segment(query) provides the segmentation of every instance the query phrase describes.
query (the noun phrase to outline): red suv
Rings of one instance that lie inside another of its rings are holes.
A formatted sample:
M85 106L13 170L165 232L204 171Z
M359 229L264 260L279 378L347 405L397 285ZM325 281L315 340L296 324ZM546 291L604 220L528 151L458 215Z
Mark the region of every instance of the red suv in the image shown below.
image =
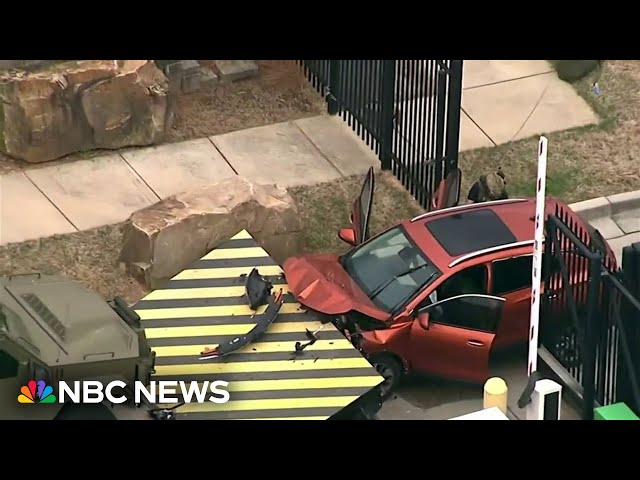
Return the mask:
M351 228L340 230L339 237L355 247L342 256L324 254L292 257L284 263L283 269L291 291L300 303L311 309L331 316L337 324L366 355L385 378L384 393L388 393L408 370L468 381L482 383L489 377L489 355L494 350L528 342L535 205L535 199L512 199L458 206L435 211L404 221L372 238L367 234L374 189L373 168L367 176L360 197L354 202L351 218ZM438 192L436 206L459 203L459 178ZM554 212L557 204L570 209L554 199L547 199L547 212ZM578 216L571 212L572 220L584 228L589 228ZM609 255L613 255L609 246L605 245Z

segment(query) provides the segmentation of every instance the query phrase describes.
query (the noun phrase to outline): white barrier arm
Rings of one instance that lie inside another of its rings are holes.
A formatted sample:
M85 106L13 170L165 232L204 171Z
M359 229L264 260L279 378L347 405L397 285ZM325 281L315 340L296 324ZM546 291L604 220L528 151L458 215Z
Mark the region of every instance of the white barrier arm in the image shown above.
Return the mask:
M537 369L538 332L539 328L541 275L545 213L546 191L547 149L548 140L542 135L539 142L538 157L538 172L536 186L536 202L535 223L534 246L532 273L532 286L529 335L528 370L529 377Z

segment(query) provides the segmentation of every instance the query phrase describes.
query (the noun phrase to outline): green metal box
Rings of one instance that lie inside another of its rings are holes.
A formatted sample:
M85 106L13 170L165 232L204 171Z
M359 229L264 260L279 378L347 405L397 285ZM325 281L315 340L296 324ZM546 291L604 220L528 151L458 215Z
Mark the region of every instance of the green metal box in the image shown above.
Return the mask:
M594 420L640 420L640 418L624 403L616 403L608 406L600 407L594 410Z

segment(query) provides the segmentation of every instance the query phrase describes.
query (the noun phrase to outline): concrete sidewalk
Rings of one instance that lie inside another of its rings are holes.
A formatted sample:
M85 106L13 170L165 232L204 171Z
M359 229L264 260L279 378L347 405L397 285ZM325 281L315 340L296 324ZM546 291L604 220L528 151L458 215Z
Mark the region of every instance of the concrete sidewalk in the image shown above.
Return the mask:
M622 262L622 251L624 247L640 241L640 191L633 191L579 202L571 205L572 210L580 214L582 218L590 223L594 228L598 229L603 236L608 242L615 253L618 262Z
M238 131L213 137L126 151L89 159L31 169L0 177L0 245L92 228L124 221L134 212L173 194L194 189L239 174L257 183L278 183L286 187L333 180L341 177L366 172L370 166L379 166L379 161L371 149L338 117L318 116L295 121Z
M468 60L463 63L463 84L459 147L461 151L493 146L541 134L597 123L599 119L581 96L567 83L559 79L551 65L546 60ZM413 125L422 121L420 117L430 115L436 103L427 90L420 96L416 94L408 99L399 101L396 107L399 114L396 131L408 145L402 147L422 152L427 140Z
M63 234L124 221L135 211L176 193L193 189L238 174L258 183L279 183L286 187L332 180L345 176L365 173L370 166L379 166L379 161L371 149L339 117L320 116L239 131L213 137L116 153L91 159L41 167L0 177L0 244L23 241L58 234ZM640 240L640 191L589 200L571 206L577 211L609 240L619 259L623 247Z
M461 151L482 147L489 147L541 134L597 123L598 118L589 106L569 84L559 79L551 65L546 60L471 60L464 62L460 144Z
M239 131L217 136L148 148L132 149L90 159L32 168L0 177L0 245L86 229L124 221L134 212L172 194L196 188L238 174L258 183L279 183L286 187L328 181L352 174L364 173L371 165L379 166L379 162L372 150L339 117L320 116ZM569 85L559 80L547 62L526 60L465 61L460 141L461 150L486 146L557 129L569 128L597 121L595 115ZM638 218L638 211L628 215L626 233L634 232L633 221Z

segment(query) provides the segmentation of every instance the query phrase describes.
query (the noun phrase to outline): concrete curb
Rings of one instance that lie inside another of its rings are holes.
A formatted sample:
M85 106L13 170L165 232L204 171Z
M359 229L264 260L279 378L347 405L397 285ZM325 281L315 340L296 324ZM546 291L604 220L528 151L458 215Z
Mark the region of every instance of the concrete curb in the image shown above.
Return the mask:
M572 210L581 216L584 220L589 221L599 218L612 216L630 209L640 208L640 190L622 193L605 197L600 197L579 202L569 205Z
M612 207L612 214L615 215L623 212L629 210L636 209L640 209L640 190L628 192L613 195L606 197L610 203Z
M599 197L568 205L570 208L582 218L586 221L591 221L597 218L608 217L612 216L612 205L606 197Z

